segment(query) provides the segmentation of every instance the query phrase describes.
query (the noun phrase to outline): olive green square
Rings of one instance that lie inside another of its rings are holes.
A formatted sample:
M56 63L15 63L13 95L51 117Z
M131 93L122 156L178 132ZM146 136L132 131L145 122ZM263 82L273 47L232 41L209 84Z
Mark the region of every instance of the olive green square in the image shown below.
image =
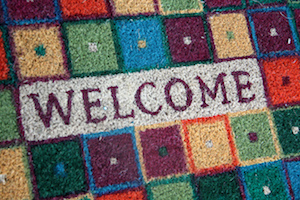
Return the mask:
M14 139L18 139L20 137L18 132L17 119L16 109L13 102L13 96L11 91L9 90L4 90L0 91L0 141L5 141Z
M64 24L64 28L67 36L67 39L71 69L73 75L80 75L91 74L115 71L119 69L117 59L117 55L114 43L112 30L111 25L109 20L104 22L100 21L95 21L77 22L73 23L71 22ZM96 48L92 50L91 46L95 46L96 44Z
M164 11L184 11L196 9L197 10L201 9L198 0L159 0L161 1L161 5Z
M254 159L259 158L271 157L276 155L276 151L270 127L269 119L268 118L267 113L263 112L256 114L249 114L236 117L230 118L230 122L236 143L240 160L245 161ZM256 133L258 140L254 142L251 142L248 135L250 132Z

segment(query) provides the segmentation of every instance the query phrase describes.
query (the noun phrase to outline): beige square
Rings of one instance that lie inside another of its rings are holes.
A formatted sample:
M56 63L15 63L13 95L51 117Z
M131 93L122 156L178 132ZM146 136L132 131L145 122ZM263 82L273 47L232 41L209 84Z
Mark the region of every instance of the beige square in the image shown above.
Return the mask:
M126 15L130 14L133 15L145 13L154 13L155 11L154 4L153 0L114 0L114 2L115 12L119 15Z
M146 48L147 44L146 45L146 40L139 40L138 43L138 48Z
M0 183L0 194L1 200L15 200L32 199L30 191L32 187L29 187L28 175L25 170L24 161L27 159L23 157L25 149L21 148L14 148L10 149L0 149L0 174L6 176L5 183Z
M17 29L14 31L12 36L14 41L17 60L20 73L21 79L25 78L36 77L48 77L60 75L64 75L66 72L64 65L61 42L59 36L60 32L58 27L48 27L44 26L37 29L37 28L32 27ZM45 50L45 55L41 56L36 53L36 48L42 45Z
M217 54L217 57L221 59L237 57L244 57L252 55L254 52L251 42L250 38L246 19L243 13L230 13L228 14L219 14L209 17L209 21L210 23L214 42Z
M232 158L231 151L229 143L228 135L224 121L218 121L211 123L198 123L187 125L188 132L189 132L191 150L196 169L205 169L227 164L232 164L233 160Z

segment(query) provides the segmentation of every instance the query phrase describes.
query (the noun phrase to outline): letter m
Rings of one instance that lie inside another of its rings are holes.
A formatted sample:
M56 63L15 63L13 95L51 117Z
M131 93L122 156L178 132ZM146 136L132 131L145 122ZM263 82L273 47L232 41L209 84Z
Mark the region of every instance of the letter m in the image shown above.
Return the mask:
M220 73L217 78L216 81L214 89L214 91L210 90L206 84L205 85L204 81L198 76L195 78L198 79L200 86L200 87L202 94L202 100L203 104L200 106L203 107L203 108L209 106L206 102L206 98L205 93L207 93L213 100L216 98L219 85L221 85L222 94L224 99L223 98L222 104L227 104L231 102L227 100L227 94L224 82L224 77L227 75L224 73Z
M56 108L60 116L66 125L67 125L70 123L70 119L72 102L72 94L75 92L72 90L66 92L68 95L67 109L67 114L64 114L63 110L58 101L57 97L52 93L49 94L48 99L47 106L47 110L45 114L43 111L41 105L38 99L39 95L40 94L31 94L27 96L32 99L39 116L43 122L46 128L50 127L50 123L52 116L53 105Z

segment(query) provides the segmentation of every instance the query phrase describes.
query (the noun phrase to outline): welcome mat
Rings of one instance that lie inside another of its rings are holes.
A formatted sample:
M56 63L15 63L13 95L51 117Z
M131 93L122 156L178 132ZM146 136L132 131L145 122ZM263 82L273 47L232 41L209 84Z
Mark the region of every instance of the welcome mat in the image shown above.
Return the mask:
M196 200L281 199L300 199L300 106L300 42L299 38L300 24L300 2L295 0L136 0L1 0L0 15L0 200L53 199L88 200L131 199Z

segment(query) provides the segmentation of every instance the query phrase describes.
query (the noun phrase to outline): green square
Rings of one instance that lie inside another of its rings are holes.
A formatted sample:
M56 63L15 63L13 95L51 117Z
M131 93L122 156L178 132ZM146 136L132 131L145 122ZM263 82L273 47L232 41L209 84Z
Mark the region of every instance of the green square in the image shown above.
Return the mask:
M215 175L213 176L209 176L201 177L197 178L196 182L198 186L198 194L201 200L221 199L224 200L237 200L242 199L240 188L238 181L237 173L234 170L233 172L229 172Z
M188 176L181 176L183 177L176 178L174 177L170 179L167 179L150 182L147 186L147 190L148 196L150 200L157 200L174 199L187 200L191 200L196 199L194 188L191 182L191 178Z
M293 132L293 127L298 127L299 130L300 126L300 108L288 108L290 109L285 109L274 111L273 114L274 119L277 130L278 138L284 154L287 155L299 154L300 152L300 132L295 134Z
M75 140L73 141L64 141L56 143L49 144L37 145L31 147L32 156L33 160L34 172L36 179L39 195L42 198L56 197L73 193L87 192L87 186L80 144L79 141Z
M69 52L69 60L72 70L72 74L76 76L81 75L87 75L100 74L119 70L117 58L110 21L108 20L104 22L98 21L71 22L64 24L64 29L66 33Z
M278 3L282 3L285 1L283 0L249 0L249 4L251 5L258 4L265 4Z
M198 0L161 0L161 5L164 11L184 11L196 9L197 10L201 9Z
M17 116L15 106L14 108L13 97L12 92L9 90L4 90L0 91L0 137L0 141L4 141L8 140L17 139L20 137L18 131L17 120Z
M243 167L239 170L241 170L242 177L244 184L245 189L246 199L272 200L281 200L290 199L287 188L286 178L282 167L280 162L266 163L247 167Z
M271 157L276 155L276 151L274 143L272 134L270 128L269 120L266 112L256 114L249 114L241 116L230 118L230 121L239 154L240 160L245 161L254 159L258 158ZM257 141L254 142L249 139L249 133L256 133L257 137Z

